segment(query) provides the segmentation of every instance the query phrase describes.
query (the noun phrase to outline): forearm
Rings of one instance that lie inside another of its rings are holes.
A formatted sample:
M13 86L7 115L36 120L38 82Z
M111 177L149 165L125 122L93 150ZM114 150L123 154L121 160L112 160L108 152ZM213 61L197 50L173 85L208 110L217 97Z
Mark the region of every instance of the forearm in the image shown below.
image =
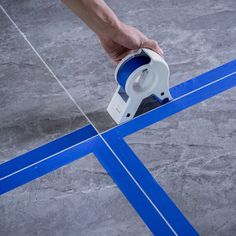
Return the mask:
M120 22L115 14L107 5L103 0L62 0L73 12L81 18L81 20L85 22L96 34L101 37L105 33L110 35L113 36L121 26L121 22Z
M163 53L158 44L155 40L152 40L145 36L142 32L135 28L131 26L125 24L119 20L115 14L103 0L61 0L78 16L97 34L102 46L109 55L110 55L114 62L118 63L121 59L129 53L142 47L150 48L151 49L162 55Z

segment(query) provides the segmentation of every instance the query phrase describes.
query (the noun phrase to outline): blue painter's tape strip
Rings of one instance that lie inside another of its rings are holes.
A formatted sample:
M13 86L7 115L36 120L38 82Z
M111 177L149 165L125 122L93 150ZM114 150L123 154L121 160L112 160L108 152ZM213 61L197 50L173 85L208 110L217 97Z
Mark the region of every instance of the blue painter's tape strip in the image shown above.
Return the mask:
M52 155L38 161L22 169L0 178L0 194L5 193L17 187L27 183L35 179L48 173L74 161L86 155L90 154L93 150L94 143L98 136L93 137L84 141L74 145L61 152Z
M11 160L0 165L0 178L2 178L14 172L39 161L49 156L59 152L67 148L84 141L85 140L94 136L98 134L97 133L91 125L88 125L76 131L66 135L40 147L22 155Z
M126 197L150 229L154 235L183 235L194 236L198 234L192 226L158 184L142 163L124 141L113 133L105 133L103 136L113 151L109 150L105 144L99 144L94 151L98 159L116 183ZM97 141L101 143L98 139Z
M170 89L171 94L174 99L175 99L186 94L209 84L217 80L233 73L236 71L236 60L232 60L234 61L229 62L214 69L189 80L182 83Z
M120 85L123 89L125 89L125 85L127 80L131 73L132 73L138 68L143 65L150 63L151 60L150 57L143 55L139 55L141 56L137 56L130 59L124 63L122 65L119 69L117 75L117 80Z
M160 121L172 115L190 107L207 99L224 91L236 86L236 60L226 65L225 69L227 69L225 72L224 67L218 68L210 72L173 88L171 92L173 95L174 99L168 103L161 106L138 117L137 117L130 121L121 125L115 127L105 132L116 132L117 135L124 137L133 133L150 125Z

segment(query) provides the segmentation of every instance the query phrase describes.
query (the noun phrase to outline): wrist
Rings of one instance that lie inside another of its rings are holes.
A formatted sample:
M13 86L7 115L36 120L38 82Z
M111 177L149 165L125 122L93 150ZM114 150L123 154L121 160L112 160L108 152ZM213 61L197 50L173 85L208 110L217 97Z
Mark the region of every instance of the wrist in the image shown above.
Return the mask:
M122 31L124 23L122 22L117 18L113 19L108 22L107 23L104 27L104 29L99 32L98 31L98 36L101 38L107 38L107 37L111 38L115 38L119 37L122 33Z

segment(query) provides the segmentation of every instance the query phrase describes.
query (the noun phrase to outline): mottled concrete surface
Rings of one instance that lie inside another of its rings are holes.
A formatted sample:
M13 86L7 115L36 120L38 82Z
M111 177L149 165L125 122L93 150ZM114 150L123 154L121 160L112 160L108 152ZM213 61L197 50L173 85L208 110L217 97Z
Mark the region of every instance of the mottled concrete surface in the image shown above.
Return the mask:
M127 138L133 149L144 162L165 189L202 235L234 235L236 231L236 209L235 170L236 166L235 131L236 104L235 88ZM78 161L4 195L0 199L0 235L150 235L149 231L92 155ZM45 68L5 16L0 11L0 162L7 160L86 124L85 119ZM114 125L105 110L116 87L113 76L114 67L100 46L94 34L58 0L49 1L43 0L38 1L0 0L0 2L45 60L99 130L104 130ZM165 52L165 57L171 69L171 85L175 85L236 58L236 0L170 1L137 0L123 1L108 0L108 2L123 21L137 27L149 36L158 40Z
M236 141L236 112L235 105L236 97L235 88L209 100L154 125L130 136L126 140L128 143L168 194L199 232L202 235L211 236L236 235L236 149L235 145Z
M87 124L86 120L71 101L53 77L49 73L43 64L39 60L20 34L16 31L15 27L11 24L1 10L0 13L0 103L0 163L10 159L14 157L39 146L67 133Z

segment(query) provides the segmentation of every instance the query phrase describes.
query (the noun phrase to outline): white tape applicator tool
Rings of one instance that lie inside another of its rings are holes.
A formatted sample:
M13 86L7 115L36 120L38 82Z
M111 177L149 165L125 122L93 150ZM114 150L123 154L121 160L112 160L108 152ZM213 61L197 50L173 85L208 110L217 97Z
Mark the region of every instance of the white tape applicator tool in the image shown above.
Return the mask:
M137 111L142 101L146 98L152 95L156 96L158 100L164 103L168 102L172 99L171 95L169 91L169 68L167 64L163 58L158 54L150 49L142 48L136 52L128 55L120 62L116 68L115 73L115 78L118 83L118 87L115 92L108 106L107 110L115 122L118 124L125 122L132 119Z

